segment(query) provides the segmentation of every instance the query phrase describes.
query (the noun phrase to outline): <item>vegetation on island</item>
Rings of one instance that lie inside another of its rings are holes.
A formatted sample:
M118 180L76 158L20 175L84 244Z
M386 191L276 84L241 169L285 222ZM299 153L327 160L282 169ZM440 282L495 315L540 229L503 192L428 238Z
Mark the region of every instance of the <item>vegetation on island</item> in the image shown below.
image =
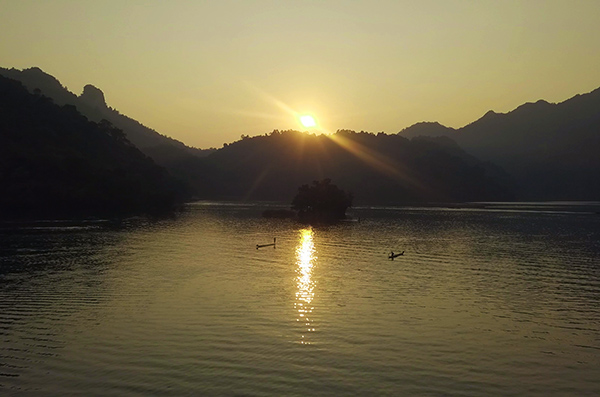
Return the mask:
M327 222L334 221L345 218L347 209L352 206L353 198L352 193L348 193L331 183L330 179L327 178L320 181L313 181L312 185L305 184L299 187L297 193L292 202L292 209L297 211L298 219L302 222L312 223L315 222Z
M268 209L263 212L263 217L281 219L288 219L292 218L304 223L326 223L333 222L345 218L347 209L351 207L353 202L353 197L352 193L346 192L335 185L331 183L331 179L327 178L319 181L314 180L311 185L305 184L299 187L296 195L292 201L290 210L284 209Z

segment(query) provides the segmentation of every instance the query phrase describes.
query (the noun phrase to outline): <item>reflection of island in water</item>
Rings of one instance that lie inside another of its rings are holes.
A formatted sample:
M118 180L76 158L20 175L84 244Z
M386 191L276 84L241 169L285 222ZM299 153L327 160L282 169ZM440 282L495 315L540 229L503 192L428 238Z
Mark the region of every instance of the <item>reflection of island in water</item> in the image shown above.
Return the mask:
M296 250L297 265L296 274L297 286L296 299L294 306L298 313L297 321L304 323L307 332L314 332L315 330L310 318L314 308L312 305L315 283L312 279L312 273L316 259L313 238L313 232L312 228L300 230L300 242ZM305 339L305 334L303 331L301 344L311 344Z

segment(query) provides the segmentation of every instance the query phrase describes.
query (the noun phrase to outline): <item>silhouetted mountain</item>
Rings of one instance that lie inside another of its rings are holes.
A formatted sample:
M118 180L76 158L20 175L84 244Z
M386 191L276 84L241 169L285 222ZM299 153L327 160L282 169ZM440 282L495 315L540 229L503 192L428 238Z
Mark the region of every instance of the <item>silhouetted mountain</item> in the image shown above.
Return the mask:
M82 94L78 98L93 109L95 109L101 112L105 112L108 108L105 99L104 94L101 90L97 88L89 84L84 87Z
M450 136L466 151L483 160L490 161L501 166L514 177L518 185L518 198L529 200L600 200L600 185L597 181L600 170L600 100L600 88L590 93L576 96L562 103L552 104L542 100L532 103L527 103L506 114L489 111L480 119L466 126L456 130ZM431 131L423 131L422 135L435 136ZM411 131L411 127L399 133L404 136L406 131Z
M318 136L294 131L275 131L268 135L242 139L224 147L206 158L211 171L210 182L216 197L235 199L239 198L257 200L280 200L289 202L297 187L309 181L330 178L341 188L354 193L356 203L389 204L428 201L506 200L512 198L509 179L501 169L490 164L485 164L468 155L449 138L408 139L395 135L360 133L342 130L331 136L322 135Z
M0 76L0 190L0 217L49 217L129 214L164 210L170 208L183 197L183 186L173 180L164 169L158 166L129 142L121 130L114 127L109 121L91 122L71 105L57 106L51 99L39 94L30 94L20 82Z
M200 149L189 147L179 141L163 135L120 113L106 104L103 92L99 89L91 85L86 85L82 93L79 97L67 90L57 79L36 67L22 70L0 68L0 75L20 81L32 92L44 95L50 98L59 105L72 105L90 120L98 122L104 118L125 133L128 139L144 153L149 156L158 164L166 168L173 175L189 185L196 191L200 191L204 189L202 182L202 163L195 159L211 154L215 149ZM178 171L182 168L183 163L187 168L185 176Z
M437 122L420 122L402 130L398 134L407 138L411 138L419 136L439 137L442 136L449 137L453 137L455 130L452 128L443 126Z

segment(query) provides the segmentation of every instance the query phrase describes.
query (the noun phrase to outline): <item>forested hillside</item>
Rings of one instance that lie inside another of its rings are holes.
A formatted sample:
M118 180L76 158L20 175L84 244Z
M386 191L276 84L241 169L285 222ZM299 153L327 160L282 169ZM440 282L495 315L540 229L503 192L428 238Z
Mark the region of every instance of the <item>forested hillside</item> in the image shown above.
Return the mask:
M330 178L339 186L352 192L357 203L391 204L428 201L508 200L512 198L511 180L500 168L482 162L467 154L449 139L416 139L410 140L395 135L360 133L342 130L331 136L277 130L267 135L250 138L246 137L215 152L206 159L211 170L208 180L215 189L216 196L226 198L238 198L264 200L289 200L299 185L315 180Z
M201 192L203 187L202 177L204 168L198 159L212 153L215 149L199 149L190 147L175 139L166 136L121 113L117 110L107 105L103 91L89 84L85 86L81 95L77 96L61 84L59 80L36 67L22 70L0 68L0 75L20 81L31 92L51 98L57 105L74 105L78 111L92 121L98 122L103 119L110 121L114 126L122 130L130 141L144 153L149 156L158 164L164 167L176 178L187 185L190 190Z
M169 209L183 198L184 192L183 186L171 178L165 170L158 166L128 141L123 132L105 120L98 123L92 122L82 115L71 105L58 106L50 99L40 94L30 94L20 82L0 76L0 197L0 216L4 218L11 217L42 217L105 216L155 212Z

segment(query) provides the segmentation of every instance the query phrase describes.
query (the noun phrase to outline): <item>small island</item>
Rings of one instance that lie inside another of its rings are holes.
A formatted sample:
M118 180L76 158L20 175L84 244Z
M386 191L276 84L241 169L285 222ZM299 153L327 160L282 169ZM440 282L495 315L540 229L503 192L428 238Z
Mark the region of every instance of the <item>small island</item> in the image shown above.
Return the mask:
M292 209L297 211L298 221L305 223L324 223L333 222L346 218L346 210L352 206L353 198L352 193L346 192L335 185L331 183L331 179L327 178L320 181L313 181L312 185L305 184L299 187L297 193L292 202Z
M352 206L353 198L352 193L346 192L335 185L331 183L331 179L327 178L320 181L313 181L312 185L305 184L299 187L297 193L292 202L291 209L274 209L263 211L263 217L267 218L286 219L295 219L303 223L331 223L346 218L346 210Z

